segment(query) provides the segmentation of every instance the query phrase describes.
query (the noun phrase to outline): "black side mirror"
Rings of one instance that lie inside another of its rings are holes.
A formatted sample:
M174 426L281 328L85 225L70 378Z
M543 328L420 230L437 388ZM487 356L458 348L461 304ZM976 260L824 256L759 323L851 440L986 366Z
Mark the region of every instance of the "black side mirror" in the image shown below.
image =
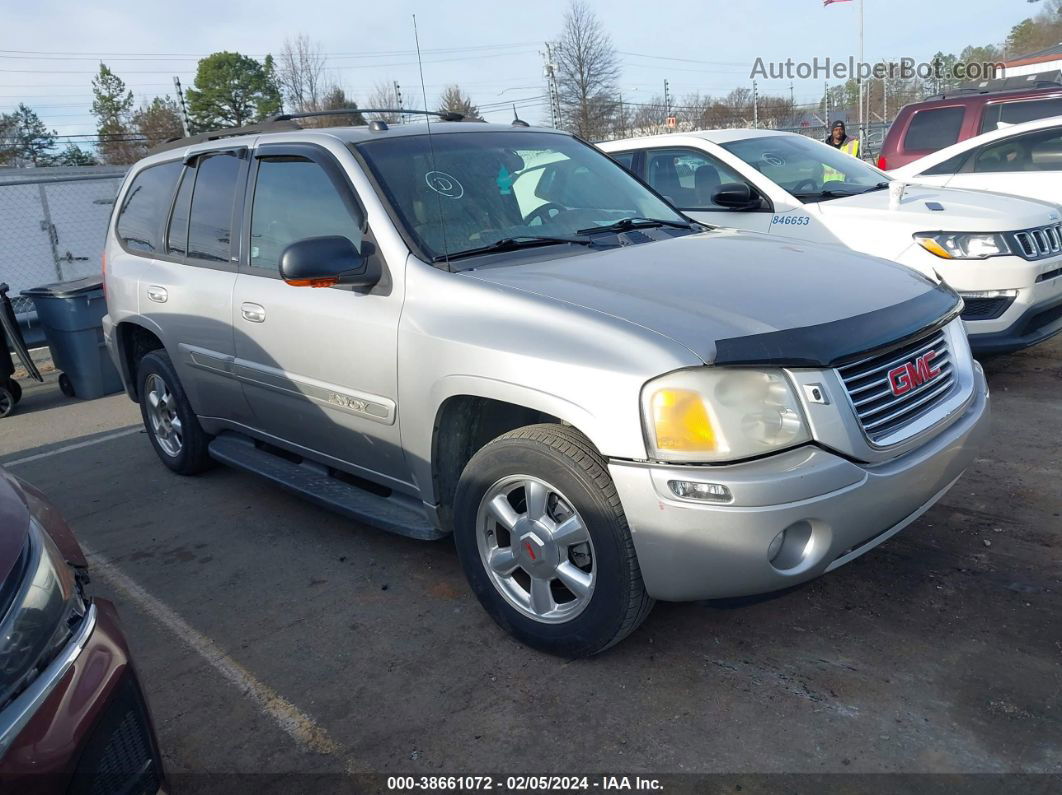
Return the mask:
M758 208L760 204L759 198L755 196L747 183L722 183L715 191L711 197L713 203L720 206L731 209L746 210Z
M363 289L373 287L380 279L379 269L370 267L370 259L358 250L348 238L341 236L325 236L299 240L286 247L280 256L279 267L281 277L291 286L327 287L345 285Z

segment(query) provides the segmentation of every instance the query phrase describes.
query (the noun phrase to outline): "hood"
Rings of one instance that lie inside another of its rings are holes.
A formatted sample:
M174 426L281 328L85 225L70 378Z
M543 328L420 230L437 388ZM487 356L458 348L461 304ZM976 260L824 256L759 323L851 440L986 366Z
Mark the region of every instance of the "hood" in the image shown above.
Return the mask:
M817 206L824 219L835 220L842 224L849 220L858 223L871 221L875 224L894 224L911 233L925 231L988 232L1016 231L1058 222L1059 214L1057 209L1045 203L1002 194L950 188L942 188L909 184L899 207L890 210L888 189L820 202ZM926 202L939 204L943 210L930 210Z
M22 497L21 489L17 481L0 468L0 593L4 590L5 581L11 572L28 538L30 515L29 510Z
M902 266L838 247L778 240L767 235L727 229L718 229L698 234L519 265L483 268L465 273L474 278L620 318L675 340L707 363L762 363L828 367L841 359L895 342L955 312L959 301L953 292Z

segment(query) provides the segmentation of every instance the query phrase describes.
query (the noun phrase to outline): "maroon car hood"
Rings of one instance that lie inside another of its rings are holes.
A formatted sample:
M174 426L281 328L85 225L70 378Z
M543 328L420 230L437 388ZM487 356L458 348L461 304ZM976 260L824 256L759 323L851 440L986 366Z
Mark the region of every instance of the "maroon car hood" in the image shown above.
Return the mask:
M0 469L0 582L5 581L14 566L26 542L28 534L30 514L28 507L22 495L21 487L12 476Z

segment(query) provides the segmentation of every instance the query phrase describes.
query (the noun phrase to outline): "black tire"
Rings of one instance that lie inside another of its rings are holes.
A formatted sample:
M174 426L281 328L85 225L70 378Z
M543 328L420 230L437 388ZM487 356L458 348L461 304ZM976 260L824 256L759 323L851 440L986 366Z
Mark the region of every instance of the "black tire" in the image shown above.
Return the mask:
M211 467L213 462L208 453L208 447L211 437L203 431L183 389L169 356L161 349L147 354L140 360L137 371L137 386L143 422L151 443L162 462L173 471L182 475L195 475ZM175 453L167 450L150 417L148 380L153 378L162 380L173 400L172 411L180 421L179 446Z
M6 384L0 387L0 419L9 416L14 410L17 402L13 394Z
M64 395L71 398L75 397L75 391L71 380L66 373L61 373L58 378L58 384L61 391Z
M11 393L16 404L21 400L23 392L21 385L15 379L10 379L7 384L7 388Z
M502 435L479 450L464 469L457 490L454 510L455 540L460 562L472 589L488 613L504 629L523 642L542 651L570 658L597 654L622 640L643 623L654 602L646 593L626 518L604 460L585 436L571 428L553 424L527 426ZM544 623L518 610L502 594L483 563L477 539L480 504L493 485L512 475L530 475L556 487L583 519L593 545L594 587L582 612L562 623Z

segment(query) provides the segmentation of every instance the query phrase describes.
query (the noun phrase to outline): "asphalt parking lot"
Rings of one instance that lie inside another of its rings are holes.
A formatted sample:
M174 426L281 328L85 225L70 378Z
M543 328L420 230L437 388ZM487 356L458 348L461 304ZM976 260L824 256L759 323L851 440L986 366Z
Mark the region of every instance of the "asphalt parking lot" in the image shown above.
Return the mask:
M354 525L245 474L220 468L194 479L173 475L159 463L140 428L139 409L121 394L85 403L64 398L53 382L29 387L17 414L0 421L0 463L45 491L64 513L90 554L94 591L117 602L153 711L169 774L379 771L402 774L589 772L1061 772L1062 760L1062 338L1038 348L986 361L993 401L993 441L945 499L897 537L826 578L773 598L741 603L659 604L643 627L621 645L591 660L567 661L529 651L497 628L468 593L451 542L421 543Z

